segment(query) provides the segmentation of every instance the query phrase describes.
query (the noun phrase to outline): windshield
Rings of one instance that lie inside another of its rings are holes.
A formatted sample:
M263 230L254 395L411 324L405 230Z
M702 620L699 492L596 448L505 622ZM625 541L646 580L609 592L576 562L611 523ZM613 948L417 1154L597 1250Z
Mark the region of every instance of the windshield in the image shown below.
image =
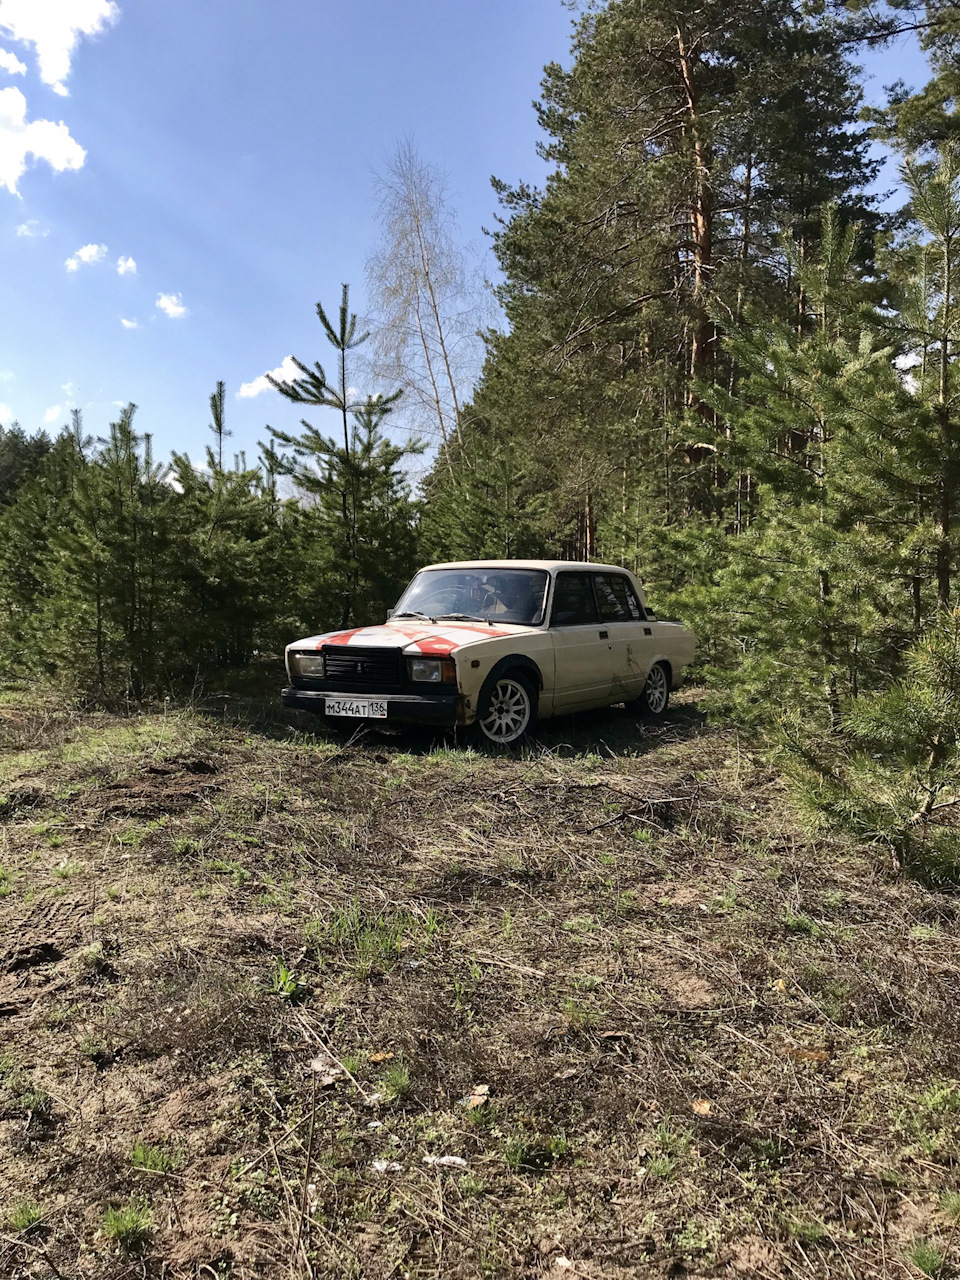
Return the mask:
M412 581L394 611L393 617L414 616L436 620L441 618L535 625L542 624L548 575L544 570L460 568L421 571Z

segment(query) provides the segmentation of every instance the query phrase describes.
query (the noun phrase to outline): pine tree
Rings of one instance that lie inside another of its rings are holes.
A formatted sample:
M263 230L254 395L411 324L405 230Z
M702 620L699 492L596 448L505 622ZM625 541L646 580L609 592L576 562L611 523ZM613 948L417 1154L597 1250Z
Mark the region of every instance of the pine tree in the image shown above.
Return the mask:
M862 193L875 172L857 116L861 96L846 44L851 32L834 14L814 15L788 0L740 0L735 4L679 5L617 0L586 8L577 26L571 68L547 67L538 110L546 137L540 153L556 165L543 189L497 183L505 214L493 240L504 278L497 291L510 329L488 336L488 359L466 416L476 417L481 438L509 451L519 483L510 500L524 517L550 495L535 523L538 540L557 554L625 559L671 596L681 587L677 549L692 557L715 528L749 520L749 474L727 471L730 424L717 417L703 388L735 390L740 371L722 337L746 312L796 322L802 307L794 265L817 253L821 204L833 200L842 225L857 219L868 228L874 218ZM467 438L456 459L468 500L478 504L469 524L481 529L485 496L475 481L489 457L473 454ZM872 237L865 233L855 245L861 263L871 257ZM435 475L430 491L457 490Z
M47 648L42 608L47 589L51 536L69 517L75 472L83 461L77 456L74 433L64 432L56 440L41 462L35 475L18 486L11 502L0 510L0 669L13 674L30 674L34 679L51 676L55 668Z
M331 323L319 302L316 309L326 336L337 353L337 385L330 384L319 361L311 368L293 358L302 376L288 383L271 378L274 386L291 402L336 410L341 422L343 445L302 419L303 432L300 436L268 427L273 442L293 452L284 459L273 453L305 497L315 501L312 520L319 535L311 570L323 583L326 600L337 599L337 615L333 618L318 598L325 625L346 626L369 611L389 606L414 567L414 510L400 465L404 457L422 451L418 441L404 446L393 445L381 430L401 392L359 400L353 397L348 376L348 355L369 338L368 332L357 334L357 316L349 311L349 289L344 284L337 326Z
M30 437L15 421L6 429L0 426L0 506L8 505L13 501L20 486L36 475L51 446L51 441L44 431Z
M888 850L899 864L940 888L960 885L960 831L955 824L960 797L960 609L940 609L929 629L905 654L905 673L885 691L845 701L836 735L813 741L800 716L794 714L786 722L784 736L800 796L817 822Z
M182 605L179 641L184 665L192 671L195 685L207 671L248 662L257 645L263 622L263 576L267 569L260 557L270 532L272 509L261 493L259 469L243 467L239 458L233 468L223 467L223 441L232 434L225 428L225 385L219 381L210 399L214 445L206 448L205 467L197 468L186 454L173 454L173 477L180 496L176 502L177 589Z
M900 544L911 528L911 454L918 441L915 408L893 363L898 348L884 343L883 320L867 305L854 268L857 227L842 229L835 215L827 214L818 260L795 266L805 305L801 327L780 321L757 326L748 320L728 336L729 349L742 372L735 395L718 388L708 393L716 412L732 429L724 460L752 477L749 520L726 540L726 554L712 585L702 587L697 600L704 623L728 651L718 653L718 677L731 695L731 706L743 719L771 721L791 708L801 707L811 726L837 724L842 698L877 686L896 663L896 655L910 637L911 599ZM872 446L880 435L887 441L879 460Z

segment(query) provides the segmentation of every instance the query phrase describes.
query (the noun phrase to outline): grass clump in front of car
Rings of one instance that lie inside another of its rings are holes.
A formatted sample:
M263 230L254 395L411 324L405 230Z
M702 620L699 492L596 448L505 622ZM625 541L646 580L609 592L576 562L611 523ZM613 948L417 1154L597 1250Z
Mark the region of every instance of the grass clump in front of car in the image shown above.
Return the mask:
M427 908L422 915L403 911L366 910L356 898L327 917L317 917L306 926L305 941L321 956L334 956L350 967L356 978L365 979L373 974L387 972L397 964L405 951L422 952L440 935L441 927L440 917L434 908Z

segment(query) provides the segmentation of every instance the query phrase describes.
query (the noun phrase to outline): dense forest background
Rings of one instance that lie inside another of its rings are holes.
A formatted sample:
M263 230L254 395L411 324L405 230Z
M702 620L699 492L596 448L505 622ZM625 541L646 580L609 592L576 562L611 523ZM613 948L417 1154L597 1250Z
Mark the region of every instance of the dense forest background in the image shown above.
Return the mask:
M613 0L581 10L569 68L547 66L537 107L551 174L542 189L496 184L503 212L493 233L503 325L491 327L468 262L457 247L441 176L405 143L379 182L382 240L370 257L371 334L353 316L346 287L338 310L318 305L319 335L329 352L279 389L306 413L300 435L267 429L259 459L231 455L222 383L213 392L207 457L156 459L129 406L101 440L89 437L79 415L56 440L0 429L0 666L9 673L57 680L85 698L138 698L192 690L301 634L382 616L419 560L535 555L613 561L636 569L660 613L681 614L697 631L716 710L784 746L818 812L931 867L957 861L951 828L960 712L960 622L953 610L960 515L960 290L960 20L949 2L847 8L788 0ZM866 46L914 30L929 58L930 81L917 92L895 86L886 109L865 111L857 57ZM414 413L431 462L417 493L407 476L424 443L395 444L385 424L400 402ZM871 140L900 155L901 208L872 196L878 168ZM362 377L381 393L350 399Z

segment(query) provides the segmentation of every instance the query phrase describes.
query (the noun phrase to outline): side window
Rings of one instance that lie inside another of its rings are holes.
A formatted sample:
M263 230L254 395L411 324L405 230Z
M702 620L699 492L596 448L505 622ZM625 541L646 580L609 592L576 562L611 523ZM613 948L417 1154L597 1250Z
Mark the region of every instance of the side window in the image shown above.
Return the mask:
M636 595L626 577L621 574L595 574L594 579L601 618L604 622L639 621L643 620L643 613Z
M587 573L562 572L557 575L554 596L551 624L557 627L593 624L597 623L598 617L590 577Z

